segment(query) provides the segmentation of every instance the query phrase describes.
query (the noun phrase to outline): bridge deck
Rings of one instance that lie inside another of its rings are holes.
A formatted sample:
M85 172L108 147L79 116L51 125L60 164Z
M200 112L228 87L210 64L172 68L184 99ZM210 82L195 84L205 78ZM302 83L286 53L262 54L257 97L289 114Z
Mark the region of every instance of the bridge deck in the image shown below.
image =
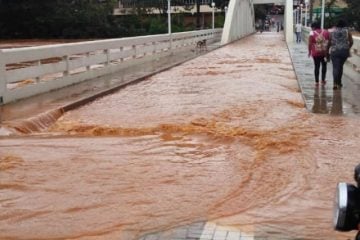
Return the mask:
M110 76L106 76L65 88L2 106L0 106L0 122L26 118L57 108L65 108L65 110L79 106L98 97L111 93L115 91L128 83L140 81L152 75L182 63L205 53L207 51L188 51L181 54L160 59L155 62L129 68L124 71ZM303 41L301 44L289 43L289 49L294 68L305 104L306 108L311 112L325 114L346 114L351 115L360 113L360 97L353 89L360 89L359 84L345 76L343 77L344 86L341 91L332 91L332 70L331 63L328 64L327 79L327 85L314 88L313 65L312 59L307 57L307 47ZM219 42L208 46L208 52L219 47ZM277 33L263 32L263 36L271 36Z
M359 139L358 120L346 118L332 122L322 116L307 113L301 94L302 89L307 108L312 109L315 88L312 81L310 59L301 59L305 45L290 46L294 58L310 71L303 75L295 60L293 64L281 33L258 33L206 54L160 74L150 77L150 80L98 100L92 105L70 112L58 121L60 125L43 138L2 138L0 150L10 156L14 154L22 167L12 167L10 172L3 177L4 183L20 182L23 176L28 176L30 187L19 187L15 184L5 184L4 198L8 201L2 223L2 234L10 239L32 236L43 238L78 238L102 233L97 239L135 239L126 234L143 240L198 239L218 240L283 239L334 239L335 234L330 225L333 187L338 179L347 179L347 171L358 162L358 147ZM91 100L90 96L98 86L89 84L79 87L79 91L51 100L50 96L11 105L4 110L6 121L26 116L14 114L30 106L41 111L73 103L84 103L79 96ZM68 126L72 134L92 127L102 126L96 130L106 130L103 137L85 136L78 139L67 137ZM327 104L333 105L331 73L325 87ZM21 225L15 225L13 219L17 220L19 209L31 209L32 213L20 218ZM114 76L103 80L104 86L110 86L112 81L123 77ZM87 126L65 125L85 118ZM85 207L81 207L88 199L100 200ZM351 87L344 79L343 96ZM343 113L355 112L344 103ZM72 232L62 226L77 226ZM298 82L292 66L296 67ZM35 216L43 221L34 221Z

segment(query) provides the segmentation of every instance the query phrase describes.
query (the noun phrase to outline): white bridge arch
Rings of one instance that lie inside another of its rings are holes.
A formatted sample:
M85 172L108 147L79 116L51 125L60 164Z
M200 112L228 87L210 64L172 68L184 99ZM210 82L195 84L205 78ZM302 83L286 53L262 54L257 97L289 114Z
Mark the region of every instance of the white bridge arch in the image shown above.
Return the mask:
M255 25L254 4L266 4L273 3L279 5L285 5L284 20L284 30L287 43L293 41L293 0L230 0L223 30L222 38L221 43L226 44L239 39L254 32L255 30Z

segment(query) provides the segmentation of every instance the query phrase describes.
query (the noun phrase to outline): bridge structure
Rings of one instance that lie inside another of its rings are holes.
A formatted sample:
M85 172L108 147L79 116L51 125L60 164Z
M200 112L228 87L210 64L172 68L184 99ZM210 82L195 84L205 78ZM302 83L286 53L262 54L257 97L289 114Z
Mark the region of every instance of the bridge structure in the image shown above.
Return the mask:
M231 0L228 7L224 27L222 28L176 33L124 38L51 45L0 50L0 104L6 104L40 94L45 93L91 79L121 71L129 67L158 60L164 57L177 54L195 48L199 41L207 40L208 45L216 42L218 46L223 46L249 35L255 33L255 23L254 4L276 4L285 6L284 21L284 35L287 43L293 42L293 4L294 0ZM355 41L354 52L354 57L349 64L351 75L357 77L359 63L357 51L358 41ZM304 39L307 39L308 28L304 27Z
M358 121L346 124L344 117L328 124L322 116L306 113L304 106L316 113L337 114L354 110L360 113L359 51L360 39L355 37L355 44L345 70L347 77L343 89L333 92L330 77L327 85L319 88L314 87L312 59L308 58L306 44L292 42L292 0L272 2L285 5L285 31L255 33L253 4L272 3L264 0L231 0L223 28L179 33L0 50L0 154L2 177L2 211L0 215L1 237L8 239L38 238L81 239L92 236L98 239L183 240L204 239L212 240L297 239L313 239L317 235L328 239L334 237L334 231L328 227L327 214L333 198L325 200L318 191L330 185L328 181L320 181L327 174L333 145L343 142L338 151L344 148L353 150L334 154L340 157L350 153L350 157L332 168L349 169L358 159L356 142L349 144L348 139L359 138L358 131L345 136L342 141L334 141L354 126L358 126ZM299 136L304 139L315 138L308 145L299 140ZM353 99L357 105L345 104L346 99ZM304 27L303 40L310 32ZM248 216L240 219L235 218L238 213ZM79 107L96 99L95 104ZM12 138L10 128L18 130ZM340 135L326 136L336 130ZM309 165L317 158L320 164ZM327 180L341 179L329 175ZM83 206L90 199L95 201L89 205ZM118 91L133 82L137 84ZM206 39L207 46L198 45ZM245 149L245 156L237 155ZM309 152L316 154L306 159ZM184 201L184 193L189 197Z
M259 4L272 4L283 5L285 6L284 21L284 31L287 42L292 42L293 40L293 0L232 0L229 4L227 15L224 26L224 30L221 43L226 44L254 32L255 19L254 12L254 5Z

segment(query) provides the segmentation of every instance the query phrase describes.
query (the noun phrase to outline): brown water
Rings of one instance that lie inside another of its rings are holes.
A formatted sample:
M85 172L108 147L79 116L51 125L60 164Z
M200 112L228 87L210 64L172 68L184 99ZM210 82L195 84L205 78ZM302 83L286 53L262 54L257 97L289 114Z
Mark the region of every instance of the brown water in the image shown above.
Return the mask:
M8 122L6 126L15 128L19 135L0 138L0 239L136 239L148 232L155 232L198 221L210 220L223 225L231 225L241 231L251 229L259 236L304 239L347 239L353 234L340 234L332 231L332 204L335 186L338 181L351 181L353 168L358 163L360 136L359 119L342 116L314 115L305 109L285 43L281 35L263 35L257 34L217 50L165 72L158 74L143 82L129 86L115 94L101 98L90 104L61 116L61 112L52 112L47 115L21 122ZM57 121L49 130L45 130L53 121Z

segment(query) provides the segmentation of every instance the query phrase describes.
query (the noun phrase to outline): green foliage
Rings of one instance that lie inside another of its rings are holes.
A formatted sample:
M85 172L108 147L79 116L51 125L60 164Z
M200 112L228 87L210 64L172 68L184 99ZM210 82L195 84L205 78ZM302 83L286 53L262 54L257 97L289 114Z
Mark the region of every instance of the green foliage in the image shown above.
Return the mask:
M254 5L255 18L256 20L259 19L265 20L268 10L268 5L264 4L256 4L258 5Z
M216 15L215 20L215 28L223 28L225 20L225 15L221 15L223 14L219 15Z
M166 8L167 8L167 0L137 0L136 5L133 9L134 14L130 15L118 16L113 16L113 9L117 4L117 0L0 0L0 38L70 38L74 39L97 38L111 38L135 36L154 34L162 34L168 32ZM172 32L188 31L195 30L195 24L190 21L185 21L185 17L195 17L185 13L172 14ZM158 15L148 14L147 11L148 4L154 5L162 14ZM215 27L223 27L223 17L219 13L216 17ZM218 5L227 1L218 0ZM211 27L211 23L207 23L207 27ZM173 3L182 0L172 0Z
M224 9L226 5L227 7L228 5L230 0L214 0L215 6L220 9Z
M165 19L155 18L153 19L151 19L150 24L149 30L149 34L153 34L166 33L168 32L167 25L167 21Z
M347 4L348 4L348 8L345 10L343 18L353 27L358 31L360 31L360 1L358 0L346 0Z

